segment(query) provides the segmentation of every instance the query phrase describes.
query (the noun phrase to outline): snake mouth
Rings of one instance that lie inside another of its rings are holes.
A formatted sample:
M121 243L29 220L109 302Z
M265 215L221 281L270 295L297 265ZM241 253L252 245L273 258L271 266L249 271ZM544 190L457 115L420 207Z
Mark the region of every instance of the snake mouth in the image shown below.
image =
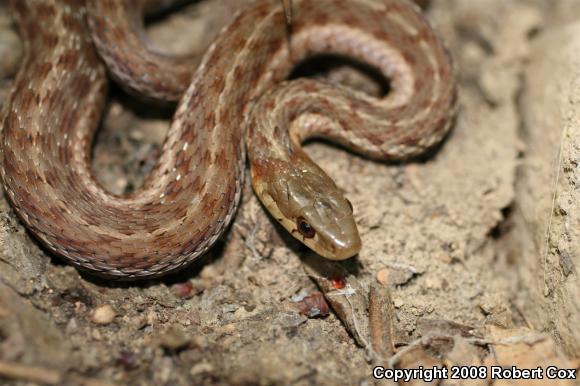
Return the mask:
M359 253L361 249L361 241L358 232L350 241L339 248L335 249L334 254L334 258L329 259L336 260L345 260L353 257Z
M305 239L295 231L289 232L297 239L317 254L329 260L338 261L345 260L355 256L360 252L361 246L361 241L358 233L350 237L346 240L328 240L318 235L310 239Z
M362 244L358 232L354 232L349 237L343 237L339 240L335 239L329 240L322 240L321 236L316 244L316 245L312 247L305 242L305 244L318 254L330 260L339 261L348 259L353 257L360 252Z

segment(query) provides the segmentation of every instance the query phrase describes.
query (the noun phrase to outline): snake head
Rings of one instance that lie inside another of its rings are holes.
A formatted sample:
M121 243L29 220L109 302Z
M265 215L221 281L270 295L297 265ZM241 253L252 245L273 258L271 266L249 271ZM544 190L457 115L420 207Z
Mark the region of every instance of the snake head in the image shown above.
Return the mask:
M352 206L325 172L309 160L292 164L284 162L278 162L265 168L252 166L252 182L257 195L265 206L278 222L294 237L323 257L333 260L344 260L357 254L361 247L361 242L354 218ZM265 175L257 169L264 170L269 170Z

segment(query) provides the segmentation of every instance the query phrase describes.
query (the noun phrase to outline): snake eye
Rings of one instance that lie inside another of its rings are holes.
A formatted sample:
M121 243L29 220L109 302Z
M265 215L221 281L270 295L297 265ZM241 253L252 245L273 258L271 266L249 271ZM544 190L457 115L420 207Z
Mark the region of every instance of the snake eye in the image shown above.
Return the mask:
M297 227L298 231L302 234L303 237L308 238L312 238L314 237L316 232L315 231L312 227L304 218L300 217L297 220Z

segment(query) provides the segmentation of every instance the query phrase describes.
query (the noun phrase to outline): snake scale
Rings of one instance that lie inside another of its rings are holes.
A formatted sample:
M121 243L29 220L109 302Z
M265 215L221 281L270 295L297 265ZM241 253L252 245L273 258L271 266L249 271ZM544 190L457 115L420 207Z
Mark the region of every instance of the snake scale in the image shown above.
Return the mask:
M26 56L11 93L5 115L1 147L3 163L2 178L7 196L24 224L49 249L77 267L102 276L127 280L159 276L183 267L208 250L232 220L240 197L247 151L254 190L275 219L295 237L326 258L340 260L357 254L361 244L350 203L326 174L302 151L301 142L312 137L328 139L372 159L399 160L416 156L440 141L448 133L456 103L456 88L451 60L444 46L415 5L405 0L293 0L291 38L279 0L258 0L237 15L221 32L198 64L183 72L185 62L159 54L144 39L137 0L114 1L46 0L12 0L12 5L25 44ZM125 83L128 89L155 99L180 99L158 161L142 187L128 196L116 196L103 189L90 173L91 144L106 100L107 74L104 61L115 79ZM285 80L293 67L304 59L319 54L344 55L372 65L390 81L390 92L380 100L356 91L310 79ZM133 31L124 30L111 21L128 13L132 21L124 23ZM118 12L119 3L130 4ZM141 56L142 64L133 62Z

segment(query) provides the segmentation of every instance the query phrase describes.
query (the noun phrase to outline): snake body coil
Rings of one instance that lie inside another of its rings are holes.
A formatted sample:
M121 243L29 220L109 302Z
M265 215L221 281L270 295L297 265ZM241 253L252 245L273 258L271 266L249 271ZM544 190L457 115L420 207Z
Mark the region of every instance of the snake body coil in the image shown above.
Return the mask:
M208 249L231 221L240 197L245 165L244 129L252 171L254 189L274 217L296 237L328 259L343 259L359 252L360 241L349 204L332 181L303 152L299 143L310 136L328 138L367 156L379 159L402 159L417 155L441 139L449 129L456 93L451 63L445 48L420 13L405 0L294 0L292 35L288 40L284 12L278 0L259 0L238 15L218 37L203 58L179 103L160 156L145 185L128 197L119 197L106 192L91 175L89 157L93 136L103 109L107 83L106 73L88 29L86 2L78 0L13 0L13 5L28 52L12 92L4 123L2 146L2 177L7 195L23 222L51 250L81 269L113 278L130 279L158 276L185 266ZM347 89L309 80L300 80L273 87L285 79L294 65L308 56L327 53L350 56L376 67L390 80L391 92L381 101ZM116 76L138 91L151 87L153 96L159 99L178 92L166 85L155 90L158 79L137 74L103 45L107 27L112 29L111 40L124 37L96 16L91 21L96 44ZM155 68L157 59L146 56L147 66ZM103 0L102 4L112 8L115 2ZM88 10L96 13L94 2Z

